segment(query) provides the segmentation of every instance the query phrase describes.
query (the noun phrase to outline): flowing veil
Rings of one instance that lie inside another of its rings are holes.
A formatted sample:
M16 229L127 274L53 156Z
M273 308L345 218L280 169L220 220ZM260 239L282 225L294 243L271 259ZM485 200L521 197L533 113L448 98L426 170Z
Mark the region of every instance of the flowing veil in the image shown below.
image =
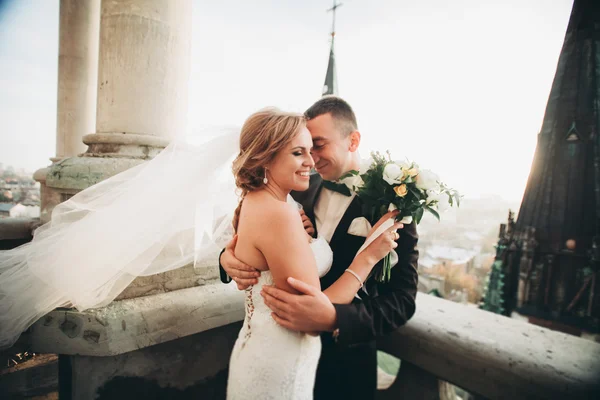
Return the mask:
M219 131L216 137L199 145L193 145L181 139L175 140L153 159L116 175L80 192L54 209L51 221L37 229L31 242L14 249L0 252L0 348L10 347L25 329L54 308L64 306L74 307L81 311L89 308L105 306L117 297L136 277L155 274L178 268L193 262L215 261L218 253L232 236L231 218L237 202L237 197L230 163L239 150L239 130L229 129Z

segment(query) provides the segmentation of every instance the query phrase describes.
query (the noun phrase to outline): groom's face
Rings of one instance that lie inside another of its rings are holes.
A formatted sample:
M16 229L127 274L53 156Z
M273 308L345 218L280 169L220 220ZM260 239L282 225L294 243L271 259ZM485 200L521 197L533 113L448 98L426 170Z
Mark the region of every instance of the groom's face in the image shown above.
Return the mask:
M349 166L351 158L351 141L350 137L344 137L343 133L337 125L331 114L327 113L314 118L307 122L307 127L311 134L313 142L313 149L311 153L315 163L315 168L320 175L326 180L335 181L346 172L351 169Z

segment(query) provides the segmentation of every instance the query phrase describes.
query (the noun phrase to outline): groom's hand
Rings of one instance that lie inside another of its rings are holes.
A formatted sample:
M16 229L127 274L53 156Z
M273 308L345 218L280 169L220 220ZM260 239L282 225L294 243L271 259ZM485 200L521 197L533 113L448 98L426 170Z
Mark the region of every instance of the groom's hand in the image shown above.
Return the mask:
M229 242L220 258L221 265L227 274L229 276L235 281L239 290L244 290L250 286L257 283L257 279L260 275L260 271L243 263L235 257L235 248L237 241L237 236L236 234L230 242Z
M301 210L300 213L305 231L310 237L314 237L315 230L311 220L310 219L305 213L304 210Z
M267 306L273 311L272 316L275 321L282 326L291 330L309 333L327 331L334 331L336 324L336 312L334 306L326 295L318 289L301 281L290 277L286 280L292 287L302 294L292 294L272 286L263 286L261 293Z

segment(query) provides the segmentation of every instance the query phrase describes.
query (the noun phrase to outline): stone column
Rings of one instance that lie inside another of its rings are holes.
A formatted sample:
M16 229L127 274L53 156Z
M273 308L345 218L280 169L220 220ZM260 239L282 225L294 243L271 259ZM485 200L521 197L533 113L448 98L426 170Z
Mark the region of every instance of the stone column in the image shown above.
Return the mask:
M56 152L51 159L53 162L85 152L86 147L82 140L84 135L91 133L95 131L100 17L100 6L101 0L61 0L60 4L59 37L59 56L57 106ZM52 209L61 201L62 195L46 185L46 177L51 167L45 167L35 172L34 179L41 184L41 193L40 218L42 222L48 222Z
M187 112L191 35L191 0L123 0L118 2L104 0L102 5L96 134L85 137L84 142L90 146L90 152L105 153L135 157L153 156L168 143L169 139L185 129Z
M82 141L83 136L94 132L96 119L96 109L99 41L100 23L100 0L61 0L60 7L58 91L56 157L60 159L76 155L85 152L86 148Z
M122 0L118 1L102 1L101 8L96 123L95 133L84 136L83 141L89 148L81 157L72 157L52 166L47 177L47 185L62 191L64 199L77 192L153 157L168 144L170 138L183 131L186 124L191 36L191 0Z

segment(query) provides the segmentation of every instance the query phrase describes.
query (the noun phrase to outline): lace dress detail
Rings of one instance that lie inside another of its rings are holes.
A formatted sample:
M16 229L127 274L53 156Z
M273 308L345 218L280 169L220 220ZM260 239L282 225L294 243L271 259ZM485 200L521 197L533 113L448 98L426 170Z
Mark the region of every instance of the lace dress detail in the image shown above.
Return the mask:
M230 361L227 395L228 400L270 399L285 400L289 399L300 400L312 399L316 370L321 350L320 337L291 331L278 325L271 317L271 310L265 305L260 293L262 286L273 284L273 279L270 271L263 271L256 285L246 290L245 308L246 312L244 323L233 349ZM325 238L318 238L310 243L315 257L320 278L330 270L333 259L333 254Z

